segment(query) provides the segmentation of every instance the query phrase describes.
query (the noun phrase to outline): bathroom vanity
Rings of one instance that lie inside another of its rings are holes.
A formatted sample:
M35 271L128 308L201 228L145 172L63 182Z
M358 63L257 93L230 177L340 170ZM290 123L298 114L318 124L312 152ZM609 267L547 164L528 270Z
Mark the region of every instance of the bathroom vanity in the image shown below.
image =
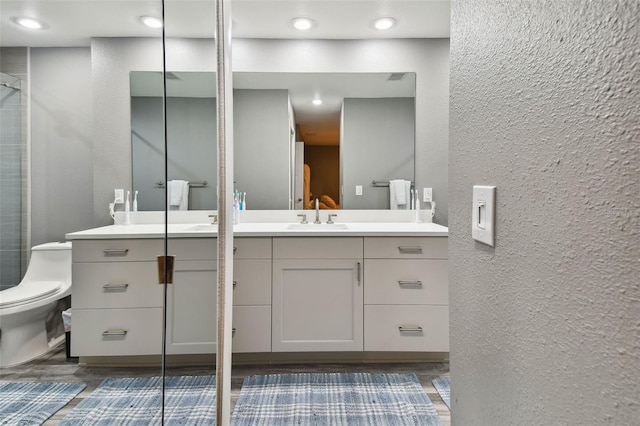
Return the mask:
M393 353L445 353L449 351L448 330L447 228L432 223L349 223L338 226L309 224L305 226L283 222L279 223L244 223L234 226L233 323L233 352L237 354L334 353L364 354L385 352L387 359L394 359ZM127 226L109 226L70 234L66 237L73 241L72 328L72 355L82 357L125 357L161 354L164 286L158 284L157 257L164 252L164 224L138 224ZM168 253L176 258L173 283L167 286L166 354L171 355L213 354L216 350L217 243L215 225L184 223L169 225Z

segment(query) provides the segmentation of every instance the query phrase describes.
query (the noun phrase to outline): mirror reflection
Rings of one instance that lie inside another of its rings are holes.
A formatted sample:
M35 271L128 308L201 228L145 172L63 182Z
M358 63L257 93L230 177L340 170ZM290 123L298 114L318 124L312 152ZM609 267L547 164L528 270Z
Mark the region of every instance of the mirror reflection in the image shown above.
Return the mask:
M322 209L386 209L390 207L389 192L383 185L393 179L414 180L415 124L415 73L265 73L235 72L234 78L234 176L236 189L246 196L246 208L275 210L314 208L317 198ZM170 208L176 210L216 209L216 188L215 159L216 153L215 94L215 72L170 72L166 74L167 94L167 135L169 195ZM132 160L133 189L141 194L138 203L139 210L161 210L163 206L162 175L164 157L162 115L163 75L152 71L132 71L130 75ZM363 191L363 187L380 188L381 181L383 189Z

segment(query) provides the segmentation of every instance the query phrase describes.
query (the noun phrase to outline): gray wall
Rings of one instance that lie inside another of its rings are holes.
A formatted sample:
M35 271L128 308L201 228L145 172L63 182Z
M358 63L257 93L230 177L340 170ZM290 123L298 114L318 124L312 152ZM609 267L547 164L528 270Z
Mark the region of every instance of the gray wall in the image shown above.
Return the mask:
M129 71L153 71L162 69L162 43L157 39L118 39L98 38L92 40L90 68L79 64L77 68L65 65L66 61L55 58L66 49L55 49L46 63L32 62L32 72L39 75L41 87L56 91L58 73L65 71L58 94L51 99L66 105L65 99L73 100L71 119L66 120L67 128L82 127L72 138L78 141L90 138L88 145L79 142L81 149L70 157L90 155L91 161L75 167L74 178L84 186L60 211L50 208L40 210L41 214L51 216L57 221L69 221L77 229L109 224L108 204L113 201L113 188L130 189L132 181L129 80ZM429 186L434 188L434 196L438 204L436 222L447 224L448 101L449 41L445 39L344 41L332 40L253 40L241 39L234 41L233 58L234 70L249 72L416 72L416 179L418 187ZM168 40L167 65L172 71L215 71L215 61L212 40L176 40ZM33 129L43 129L33 142L46 145L48 129L56 129L57 123L47 115L52 106L35 112ZM34 191L47 194L49 200L67 199L67 188L34 181ZM70 230L47 225L48 230L56 229L55 234L45 230L34 235L33 242L59 238ZM69 160L58 159L47 163L46 168L52 171ZM67 219L67 205L74 205L73 219ZM77 90L85 84L89 78L91 90ZM86 191L86 183L92 183L93 191ZM47 48L35 49L46 53ZM85 204L91 199L92 208Z
M233 42L233 71L257 72L416 72L416 179L419 188L425 186L434 187L434 197L438 205L435 222L447 224L447 203L449 44L449 39L380 40L262 40L240 39ZM128 188L131 184L131 165L129 79L129 71L161 70L161 42L156 39L104 39L92 40L94 136L94 227L111 223L106 205L113 200L113 188ZM168 68L175 71L215 71L215 65L211 40L180 40L168 42ZM248 194L248 204L251 209L251 199Z
M0 49L0 72L7 74L2 81L21 88L18 90L2 86L0 101L0 290L19 284L27 267L28 215L28 142L27 119L28 97L28 49L19 47Z
M189 193L189 209L199 210L216 209L217 203L216 191L217 185L217 143L216 102L215 98L196 98L168 97L167 102L167 127L168 179L186 180L193 183L207 181L207 187L191 187ZM131 102L131 132L133 169L133 188L139 191L138 198L138 210L163 210L165 206L165 191L157 187L155 183L164 180L165 155L162 97L132 97Z
M162 71L162 44L160 39L146 38L94 38L91 45L92 75L94 159L93 163L94 203L93 215L94 219L93 227L113 223L108 213L108 204L113 201L113 188L131 189L132 179L129 75L130 71ZM215 49L213 40L201 39L169 39L167 43L166 64L170 71L215 71Z
M86 48L31 48L31 165L32 177L31 194L32 210L31 214L32 226L31 244L35 245L46 242L64 240L65 233L86 229L92 226L93 190L93 146L92 133L93 119L91 99L91 73L90 50Z
M242 192L247 192L247 206L251 209L258 207L262 209L285 210L289 208L290 163L289 103L287 90L233 90L234 112L234 187Z
M346 98L343 105L341 150L342 154L342 183L343 187L342 208L349 209L389 209L390 204L389 188L371 186L372 181L388 181L394 179L414 180L415 112L415 100L411 98L392 98L358 99ZM363 185L363 192L361 196L355 196L355 185Z
M640 127L638 119L640 76L638 57L640 3L636 0L561 1L555 2L454 0L452 7L451 66L450 220L450 288L452 408L453 425L637 425L640 411L640 320L640 240L638 236L640 216ZM496 245L493 249L473 241L470 234L471 198L473 184L497 185Z

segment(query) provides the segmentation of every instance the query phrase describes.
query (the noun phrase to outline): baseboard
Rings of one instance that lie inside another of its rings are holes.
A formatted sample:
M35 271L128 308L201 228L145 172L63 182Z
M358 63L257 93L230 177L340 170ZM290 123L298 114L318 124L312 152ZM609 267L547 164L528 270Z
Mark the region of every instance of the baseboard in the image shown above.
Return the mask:
M241 353L233 354L232 361L233 365L268 364L327 363L381 363L426 362L445 362L449 360L449 352L295 352L291 353L275 352L267 353ZM80 357L79 364L84 366L97 367L161 367L161 355L138 356ZM215 366L216 360L216 354L192 354L188 355L167 355L166 366L170 367L193 366Z

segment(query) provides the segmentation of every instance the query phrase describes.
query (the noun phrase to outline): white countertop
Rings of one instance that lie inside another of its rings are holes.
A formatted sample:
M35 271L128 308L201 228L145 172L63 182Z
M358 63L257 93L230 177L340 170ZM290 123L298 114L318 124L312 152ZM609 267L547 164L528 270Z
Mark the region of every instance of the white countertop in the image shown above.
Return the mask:
M234 237L330 237L343 236L347 237L378 236L425 236L448 237L448 228L434 223L393 222L369 222L337 223L333 225L308 223L304 225L297 223L277 223L241 223L234 226ZM65 234L67 240L91 239L163 238L165 230L165 224L134 224L130 225L112 225ZM200 223L177 223L168 225L168 238L194 238L217 237L217 226Z

